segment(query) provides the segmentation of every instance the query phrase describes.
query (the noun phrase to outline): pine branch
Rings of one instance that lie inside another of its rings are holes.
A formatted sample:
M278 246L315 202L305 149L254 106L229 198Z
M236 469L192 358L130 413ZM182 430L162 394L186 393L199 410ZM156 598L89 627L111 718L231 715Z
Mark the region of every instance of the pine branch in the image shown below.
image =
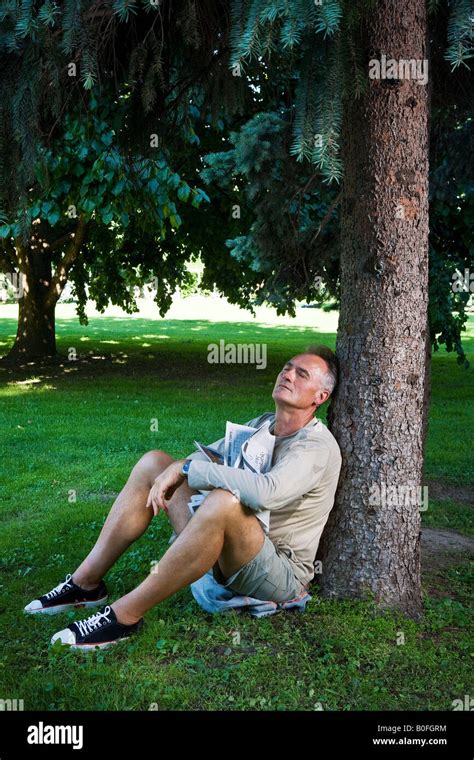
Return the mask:
M333 213L335 209L339 204L342 198L342 192L340 192L335 199L329 208L315 233L310 242L311 246L314 243L322 231L328 224Z
M166 105L167 109L173 108L174 106L178 104L183 96L191 86L202 79L203 75L208 74L214 66L225 55L229 52L228 47L222 47L218 53L214 55L206 66L194 73L192 77L188 78L181 87L177 95L170 101ZM167 96L183 82L178 82L166 92Z
M474 22L471 4L471 0L454 0L450 13L448 24L448 49L445 54L445 58L451 65L452 69L457 68L461 64L469 68L466 61L474 57L473 46L473 34Z

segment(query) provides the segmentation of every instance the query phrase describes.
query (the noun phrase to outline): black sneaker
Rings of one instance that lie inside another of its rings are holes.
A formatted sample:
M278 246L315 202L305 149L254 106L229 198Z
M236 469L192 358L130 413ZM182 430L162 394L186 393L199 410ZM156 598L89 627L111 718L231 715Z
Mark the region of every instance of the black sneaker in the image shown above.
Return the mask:
M76 621L66 628L53 635L50 643L54 645L58 640L64 645L68 645L75 649L90 650L96 648L100 649L109 647L129 637L140 630L144 623L143 618L136 623L131 625L122 624L118 621L114 612L110 605L105 607L84 620Z
M105 584L102 580L98 587L92 590L86 590L81 588L72 581L72 575L68 574L63 582L44 595L25 606L24 611L27 614L35 614L39 613L48 614L53 614L79 608L91 608L103 605L107 601L108 595Z

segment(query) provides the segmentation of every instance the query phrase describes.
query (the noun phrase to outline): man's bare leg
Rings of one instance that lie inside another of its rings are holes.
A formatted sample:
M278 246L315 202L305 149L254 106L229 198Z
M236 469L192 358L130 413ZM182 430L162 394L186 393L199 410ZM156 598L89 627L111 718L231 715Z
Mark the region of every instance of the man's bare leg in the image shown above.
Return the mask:
M95 588L108 570L132 543L142 535L148 527L153 517L153 509L145 507L151 486L156 478L174 459L162 451L150 451L141 458L134 467L126 484L113 504L94 547L73 574L73 581L86 590ZM197 492L190 490L186 482L177 489L169 503L168 517L176 533L180 533L188 523L191 517L187 504L192 494Z
M258 554L264 543L264 532L254 513L242 504L229 492L216 488L209 495L194 515L148 576L138 587L115 602L111 605L119 621L124 624L134 624L151 608L204 575L218 561L225 578L229 577Z

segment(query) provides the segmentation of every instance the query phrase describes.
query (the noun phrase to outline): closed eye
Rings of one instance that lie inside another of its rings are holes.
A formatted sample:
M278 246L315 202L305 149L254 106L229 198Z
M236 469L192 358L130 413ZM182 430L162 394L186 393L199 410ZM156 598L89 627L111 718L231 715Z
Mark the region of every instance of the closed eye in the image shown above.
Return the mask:
M298 376L306 379L310 379L310 374L304 369L300 367L295 367ZM294 363L290 362L286 364L285 364L283 369L282 371L288 370L294 367Z

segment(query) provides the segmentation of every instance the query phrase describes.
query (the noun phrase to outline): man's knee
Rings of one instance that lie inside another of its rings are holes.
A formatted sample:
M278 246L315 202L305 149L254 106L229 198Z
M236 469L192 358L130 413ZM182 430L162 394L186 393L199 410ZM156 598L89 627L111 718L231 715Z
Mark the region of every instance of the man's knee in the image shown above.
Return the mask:
M161 450L150 450L141 457L135 465L134 470L146 473L149 477L152 483L161 472L175 460L165 452Z
M164 462L174 461L172 457L166 452L161 450L150 450L143 455L140 461L154 464Z
M199 508L198 512L202 511L207 514L217 514L221 516L225 514L238 515L243 515L247 508L242 505L236 495L224 489L213 489L205 499Z

